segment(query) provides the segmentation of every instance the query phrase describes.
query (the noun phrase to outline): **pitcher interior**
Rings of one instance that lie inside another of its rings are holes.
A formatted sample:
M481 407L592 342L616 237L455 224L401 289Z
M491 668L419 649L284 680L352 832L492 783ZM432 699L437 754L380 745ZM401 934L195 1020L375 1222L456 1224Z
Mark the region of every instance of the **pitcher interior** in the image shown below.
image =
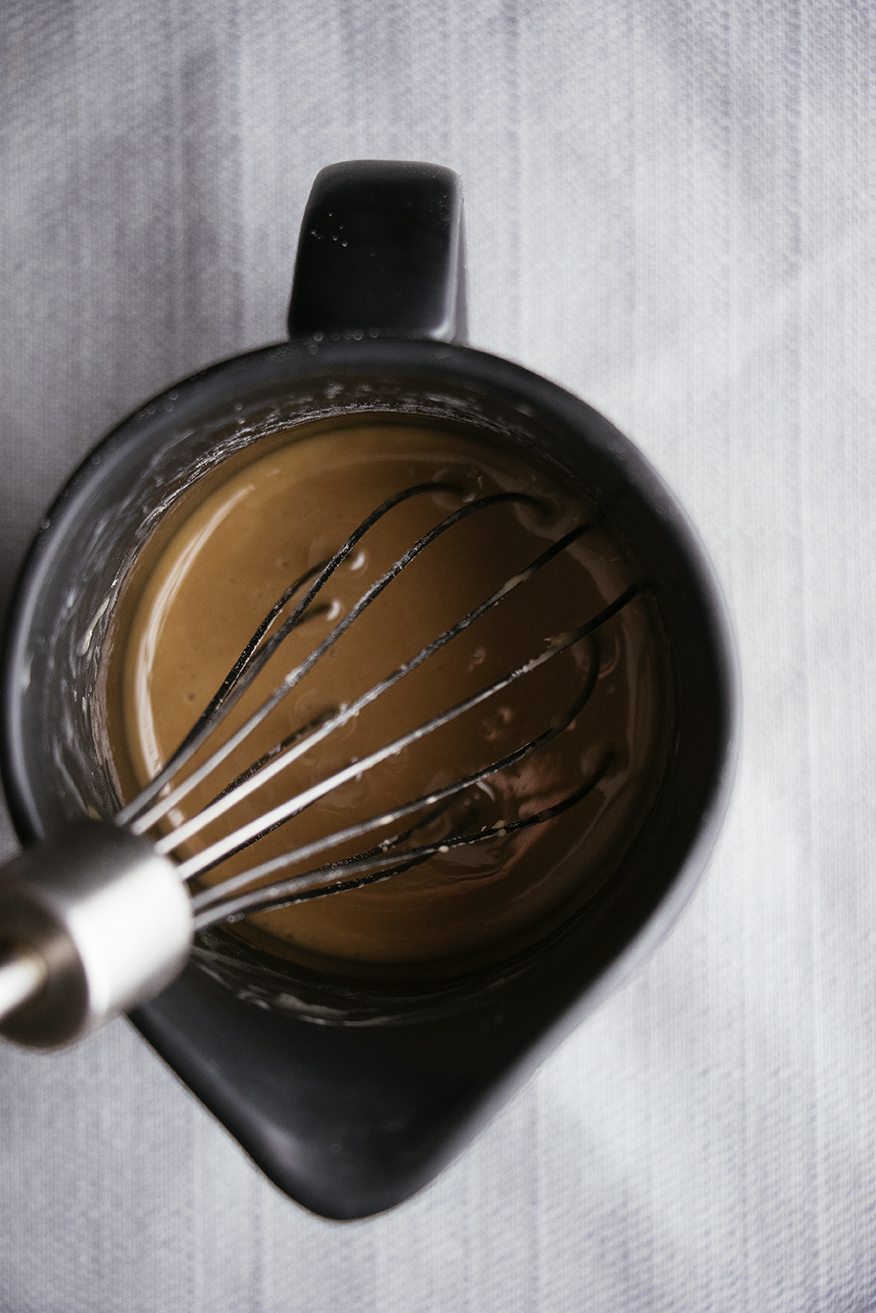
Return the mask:
M128 630L141 590L137 578L145 579L195 505L202 503L254 460L288 444L290 430L305 423L309 433L388 412L413 420L473 423L481 433L516 443L521 451L537 449L543 462L549 445L532 416L460 390L405 391L395 379L381 383L370 380L304 380L298 390L285 386L282 396L259 397L183 430L169 423L161 441L146 450L132 446L128 459L102 477L98 451L90 476L101 489L101 511L77 529L75 559L70 556L46 593L45 633L34 645L30 677L41 693L41 801L46 827L81 814L112 815L132 789L113 743L112 725L119 705L118 662L112 662L112 637ZM330 959L280 949L261 926L242 937L219 929L206 933L198 951L204 966L240 986L242 972L258 998L301 1008L303 996L332 975ZM495 953L480 963L462 959L439 971L380 966L375 970L342 969L344 994L374 990L377 977L428 995L439 977L465 976L497 958ZM499 959L532 947L532 935L499 952ZM546 934L569 914L567 908L542 929ZM291 982L298 978L308 987L296 991ZM51 611L52 598L64 600Z

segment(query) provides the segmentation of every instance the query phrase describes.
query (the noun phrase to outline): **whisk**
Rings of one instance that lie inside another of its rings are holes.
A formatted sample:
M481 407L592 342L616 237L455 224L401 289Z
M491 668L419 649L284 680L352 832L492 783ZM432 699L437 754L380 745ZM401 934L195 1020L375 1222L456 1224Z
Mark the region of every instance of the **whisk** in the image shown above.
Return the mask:
M502 818L497 825L467 831L465 821L435 839L426 837L453 800L543 748L575 720L593 692L600 667L595 632L629 603L642 586L636 581L596 613L565 632L547 639L543 649L479 690L343 768L330 773L190 855L182 852L194 837L349 722L579 539L590 525L576 525L451 626L351 702L329 707L260 756L192 817L178 821L180 803L214 773L254 732L400 573L434 541L463 520L503 501L543 509L539 500L525 493L499 492L467 500L414 543L378 577L327 635L227 737L218 742L217 730L292 632L326 609L319 593L367 532L403 501L428 494L462 491L451 483L435 481L414 485L388 498L357 527L333 556L308 570L290 585L261 622L202 714L168 761L134 799L110 818L76 820L51 837L26 848L0 872L0 1034L35 1047L53 1047L80 1038L111 1018L155 996L184 968L196 932L246 915L343 892L398 875L436 855L543 824L581 801L598 783L608 765L605 757L564 799L531 815ZM589 644L575 698L541 733L489 764L418 796L191 891L190 885L323 798L522 679L576 644ZM366 847L333 861L326 854L364 840ZM208 755L184 775L184 769L199 751ZM365 836L392 831L369 847Z

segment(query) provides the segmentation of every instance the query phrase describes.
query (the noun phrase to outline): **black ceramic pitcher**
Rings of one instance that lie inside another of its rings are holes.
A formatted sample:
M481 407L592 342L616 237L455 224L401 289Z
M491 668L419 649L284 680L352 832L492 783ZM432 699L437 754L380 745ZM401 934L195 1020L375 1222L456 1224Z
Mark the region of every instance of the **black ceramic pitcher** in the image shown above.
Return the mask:
M359 160L324 169L314 183L302 226L289 315L290 341L234 358L173 386L116 428L87 458L50 509L23 569L8 623L3 672L3 777L15 825L22 840L38 838L88 809L111 815L117 800L102 719L105 639L128 572L175 499L226 459L270 430L322 416L398 412L467 421L538 457L594 500L640 564L667 632L674 682L675 738L657 800L613 875L596 896L539 944L489 969L432 986L348 982L309 973L214 935L202 938L182 978L132 1018L142 1034L288 1195L326 1218L359 1218L398 1204L431 1179L548 1051L641 960L677 917L708 860L726 804L732 767L735 712L734 668L725 612L711 567L678 505L636 448L594 410L557 386L515 364L465 346L465 300L461 192L450 170L424 164Z

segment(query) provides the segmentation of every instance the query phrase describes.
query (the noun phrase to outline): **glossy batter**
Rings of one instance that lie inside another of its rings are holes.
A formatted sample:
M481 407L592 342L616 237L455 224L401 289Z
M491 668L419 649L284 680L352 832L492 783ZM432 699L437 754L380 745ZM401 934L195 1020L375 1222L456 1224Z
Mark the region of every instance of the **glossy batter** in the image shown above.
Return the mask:
M207 803L247 764L328 709L350 703L527 565L577 523L589 526L575 543L352 721L188 845L193 850L460 700L543 651L551 639L588 620L641 576L637 565L590 507L545 472L496 443L458 429L390 418L331 429L290 431L287 440L245 466L191 508L144 580L126 632L116 634L123 724L115 737L121 777L146 782L162 765L203 709L267 611L295 577L333 553L357 524L389 495L414 484L440 479L454 488L415 496L384 516L331 579L317 611L282 647L223 727L223 738L314 648L393 559L454 509L485 493L516 490L538 501L495 505L471 515L426 549L384 592L218 773L184 802L173 823ZM550 745L465 792L418 834L418 841L483 830L487 841L440 855L383 883L252 916L232 930L303 963L336 971L440 972L512 949L608 876L647 813L658 787L671 727L668 656L655 606L644 591L592 635L485 703L325 798L204 878L209 882L479 769L540 733L572 705L594 661L599 674L584 710ZM558 818L513 835L501 825L558 803L584 782L592 784L585 798ZM311 866L356 851L348 844ZM357 844L369 848L388 831Z

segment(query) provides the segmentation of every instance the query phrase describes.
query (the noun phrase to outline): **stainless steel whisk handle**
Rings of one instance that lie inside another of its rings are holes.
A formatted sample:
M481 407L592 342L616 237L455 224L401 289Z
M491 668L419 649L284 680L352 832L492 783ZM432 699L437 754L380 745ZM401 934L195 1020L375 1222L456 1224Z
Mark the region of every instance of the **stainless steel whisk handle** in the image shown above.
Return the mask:
M33 1048L53 1048L79 1039L117 1015L156 995L179 974L189 955L193 932L190 896L172 861L156 853L150 841L110 822L87 820L73 822L57 835L28 847L0 870L0 1035Z

